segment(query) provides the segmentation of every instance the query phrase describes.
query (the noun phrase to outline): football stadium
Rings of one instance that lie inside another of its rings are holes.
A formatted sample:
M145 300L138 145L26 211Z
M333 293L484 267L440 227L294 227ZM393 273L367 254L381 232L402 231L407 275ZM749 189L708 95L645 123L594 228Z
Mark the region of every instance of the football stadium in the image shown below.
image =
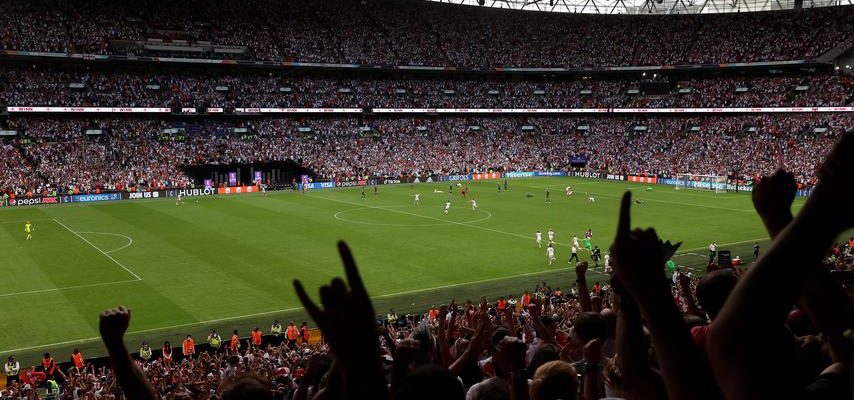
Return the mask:
M463 399L854 399L854 217L854 4L849 0L698 0L422 0L188 1L29 0L0 3L0 302L3 328L0 332L0 399Z

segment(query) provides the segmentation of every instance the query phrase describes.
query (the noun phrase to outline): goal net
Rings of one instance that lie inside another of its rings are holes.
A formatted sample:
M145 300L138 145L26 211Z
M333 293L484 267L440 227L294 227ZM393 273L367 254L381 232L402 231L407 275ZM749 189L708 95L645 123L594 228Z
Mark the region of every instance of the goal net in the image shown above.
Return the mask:
M685 189L706 190L718 193L722 193L727 191L727 176L709 175L687 174L677 174L676 190Z

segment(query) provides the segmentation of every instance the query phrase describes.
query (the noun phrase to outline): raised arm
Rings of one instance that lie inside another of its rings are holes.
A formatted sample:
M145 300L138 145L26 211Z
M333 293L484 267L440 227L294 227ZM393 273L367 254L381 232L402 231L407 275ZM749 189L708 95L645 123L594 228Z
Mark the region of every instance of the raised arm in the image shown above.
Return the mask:
M128 400L156 400L156 395L153 388L146 378L144 374L136 365L131 358L124 342L123 337L129 326L131 315L130 310L124 307L120 307L106 310L100 314L99 328L102 339L109 354L112 368L118 383Z
M325 309L319 308L308 296L299 280L294 280L294 286L298 296L308 312L324 333L335 357L334 375L329 379L337 378L335 386L331 384L327 387L330 398L343 399L386 399L388 394L380 357L380 349L376 326L374 309L360 276L349 247L343 242L339 242L338 247L343 263L349 287L339 278L334 278L329 285L320 288L320 297Z
M854 202L854 168L851 156L854 152L854 133L847 133L833 149L822 167L820 180L798 216L780 232L768 250L740 280L715 321L707 344L711 361L724 393L730 399L785 398L798 394L797 380L787 378L793 374L786 364L792 361L779 350L784 341L781 331L788 312L804 288L806 278L819 263L835 238L854 223L850 207Z
M636 301L650 331L658 362L661 368L668 396L671 400L684 399L716 399L720 397L711 372L707 369L700 352L693 343L688 330L671 296L671 292L664 273L665 254L658 236L653 229L630 231L630 218L631 194L627 192L622 199L619 221L612 254L614 255L614 268L620 283Z

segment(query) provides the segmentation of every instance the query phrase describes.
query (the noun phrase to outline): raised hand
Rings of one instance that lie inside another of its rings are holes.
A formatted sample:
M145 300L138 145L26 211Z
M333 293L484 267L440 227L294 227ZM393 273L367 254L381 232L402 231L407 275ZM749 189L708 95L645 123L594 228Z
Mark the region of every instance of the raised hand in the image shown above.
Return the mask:
M631 231L630 222L631 192L626 192L622 199L616 237L612 249L612 254L614 258L614 270L623 287L640 302L654 292L660 291L667 286L664 270L665 255L656 232L652 229L643 230L637 229Z
M577 279L581 280L585 279L586 275L586 271L588 270L588 263L585 261L581 261L576 264L576 268L575 272L576 272Z
M107 347L122 343L123 337L129 326L131 315L131 311L123 306L118 307L105 310L100 315L99 328L102 339Z
M775 237L793 218L791 207L797 192L797 184L793 174L778 169L771 177L763 177L759 182L755 184L752 193L752 199L755 209L761 218L771 236Z
M324 309L317 306L308 296L299 280L294 281L295 290L305 308L324 333L341 371L341 395L347 398L376 398L385 397L386 390L379 358L380 348L374 319L375 315L373 307L361 278L349 247L343 242L339 242L338 246L349 285L349 289L342 279L334 278L329 285L319 288L320 296Z

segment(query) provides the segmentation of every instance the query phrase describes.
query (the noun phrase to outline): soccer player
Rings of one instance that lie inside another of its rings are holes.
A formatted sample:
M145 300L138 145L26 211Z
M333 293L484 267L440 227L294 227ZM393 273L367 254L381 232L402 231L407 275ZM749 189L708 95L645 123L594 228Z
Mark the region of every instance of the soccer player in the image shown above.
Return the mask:
M573 235L572 242L573 242L573 246L580 249L579 240L577 236L578 235Z
M585 200L589 203L595 203L595 197L591 196L593 195L588 194L587 196L587 200Z
M477 211L476 210L478 206L476 200L477 199L472 199L471 202L471 206L473 211Z
M261 182L260 187L262 193L262 197L267 197L266 190L267 185L262 183Z
M551 202L550 197L550 191L547 189L546 188L545 197L546 203L550 203Z
M538 246L538 248L541 248L542 240L542 233L538 230L537 229L535 236L536 234L536 242Z
M572 187L570 186L568 186L565 188L566 196L571 196L573 194Z
M501 191L501 185L502 184L498 183L498 192L500 195Z
M377 196L378 194L378 186L376 185L374 185L373 188L374 195Z
M444 213L447 214L449 213L449 210L451 206L451 204L450 200L447 200L445 204L445 206Z
M758 259L760 247L758 244L758 242L755 242L753 247L753 251L754 259Z
M586 231L585 236L585 238L589 240L592 240L592 236L593 236L591 227Z
M178 192L176 203L176 205L183 204L184 204L182 197L180 192Z
M414 205L418 206L419 204L420 206L420 194L415 194L414 197Z
M554 232L550 227L549 230L547 232L548 240L551 242L555 241L554 240Z
M571 255L568 261L571 264L574 259L577 262L581 261L580 260L577 254L579 247L575 244L574 243L571 249Z
M549 266L553 265L554 261L556 260L554 247L550 243L547 248L547 255L549 263Z
M508 189L508 182L505 178L504 183L504 191L506 192Z
M25 226L26 240L30 240L32 237L33 227L30 221L26 221Z
M606 273L610 274L612 270L612 268L610 262L610 258L611 258L609 253L606 253L604 257L604 261L605 267L604 265L605 271Z
M362 200L366 199L366 197L365 188L363 187L361 191L361 198Z

